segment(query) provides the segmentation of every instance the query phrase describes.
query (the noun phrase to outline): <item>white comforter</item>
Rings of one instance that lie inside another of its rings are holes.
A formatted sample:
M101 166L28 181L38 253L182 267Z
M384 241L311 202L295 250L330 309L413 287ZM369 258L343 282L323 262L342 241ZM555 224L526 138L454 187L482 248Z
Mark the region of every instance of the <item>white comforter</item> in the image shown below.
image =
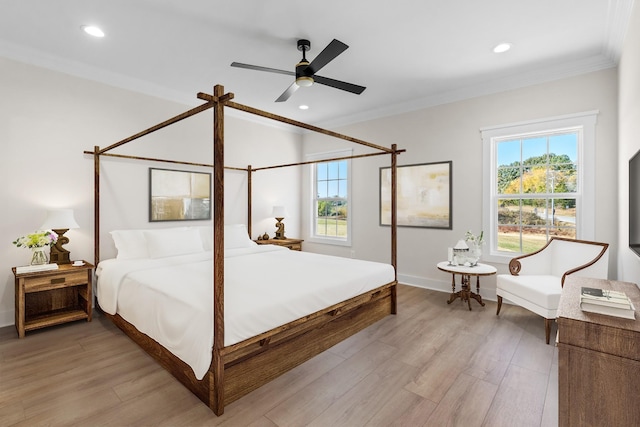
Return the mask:
M225 346L234 344L390 282L395 278L392 265L295 251L271 245L225 250ZM105 260L98 265L97 298L102 309L111 314L117 313L139 330L154 339L190 366L199 380L204 376L210 365L213 340L213 299L212 252L194 254L168 258L128 260Z

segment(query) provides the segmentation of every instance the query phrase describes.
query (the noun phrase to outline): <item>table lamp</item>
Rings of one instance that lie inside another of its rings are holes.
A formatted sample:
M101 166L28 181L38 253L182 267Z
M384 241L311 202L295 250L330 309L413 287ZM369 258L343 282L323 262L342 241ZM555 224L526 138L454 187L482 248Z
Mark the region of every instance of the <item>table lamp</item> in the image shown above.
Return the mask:
M79 228L79 226L75 220L73 210L71 209L56 209L54 210L49 210L45 221L41 227L41 229L54 231L58 236L56 244L51 246L50 255L50 262L58 264L66 264L70 263L70 252L62 247L70 240L63 234L73 228Z
M285 227L282 221L287 215L287 212L284 206L273 206L272 215L277 221L276 226L276 230L274 239L280 239L278 240L286 239L285 234Z

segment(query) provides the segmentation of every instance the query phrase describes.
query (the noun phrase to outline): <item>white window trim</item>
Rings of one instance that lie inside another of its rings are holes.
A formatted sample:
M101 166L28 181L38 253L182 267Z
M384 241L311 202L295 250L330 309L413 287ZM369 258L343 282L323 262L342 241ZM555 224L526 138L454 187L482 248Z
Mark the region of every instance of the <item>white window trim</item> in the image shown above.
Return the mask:
M348 207L347 224L347 237L343 238L326 236L328 237L319 236L315 234L315 218L314 205L316 190L315 164L311 165L310 170L310 180L311 186L310 191L311 199L310 197L309 222L310 225L308 242L341 246L351 246L353 233L352 222L353 213L352 192L352 164L351 159L347 159L347 203ZM310 154L306 155L306 161L319 161L336 158L353 156L353 149L342 150Z
M578 239L589 240L595 240L595 186L596 182L595 153L595 127L599 110L590 111L536 120L526 121L490 127L480 128L483 144L483 165L488 169L483 172L483 188L485 196L483 200L483 229L489 236L488 247L483 254L483 260L495 263L507 263L518 254L499 252L495 249L496 223L492 220L495 216L497 190L493 183L492 175L496 168L496 140L508 136L518 137L533 133L575 128L582 128L582 143L578 151L578 177L581 188L581 196L575 201L578 207L579 217L576 226L576 235Z

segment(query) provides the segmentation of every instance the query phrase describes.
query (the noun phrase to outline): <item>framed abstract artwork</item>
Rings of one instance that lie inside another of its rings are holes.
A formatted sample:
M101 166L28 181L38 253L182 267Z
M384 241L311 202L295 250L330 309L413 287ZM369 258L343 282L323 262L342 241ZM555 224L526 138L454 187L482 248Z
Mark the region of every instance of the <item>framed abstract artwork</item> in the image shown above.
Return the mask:
M211 220L211 173L195 172L149 168L149 222L164 221Z
M397 166L397 225L404 227L414 227L444 229L452 229L452 161L416 164ZM391 225L391 167L381 167L380 172L380 225Z

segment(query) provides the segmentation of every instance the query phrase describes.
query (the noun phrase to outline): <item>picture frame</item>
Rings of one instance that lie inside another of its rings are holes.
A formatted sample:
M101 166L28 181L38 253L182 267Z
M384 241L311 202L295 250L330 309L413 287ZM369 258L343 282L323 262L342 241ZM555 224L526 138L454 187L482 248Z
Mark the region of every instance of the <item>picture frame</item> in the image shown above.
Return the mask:
M411 227L441 229L452 230L452 161L415 164L397 166L397 226L402 227ZM380 167L379 217L381 226L391 226L391 167Z
M176 170L169 169L149 168L149 222L174 221L211 220L211 173Z

